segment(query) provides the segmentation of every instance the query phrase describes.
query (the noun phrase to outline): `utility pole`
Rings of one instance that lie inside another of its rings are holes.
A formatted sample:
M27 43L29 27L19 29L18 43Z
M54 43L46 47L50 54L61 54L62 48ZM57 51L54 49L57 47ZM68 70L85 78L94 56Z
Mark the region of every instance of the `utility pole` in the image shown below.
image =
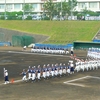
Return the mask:
M5 1L5 11L4 18L6 21L6 0Z

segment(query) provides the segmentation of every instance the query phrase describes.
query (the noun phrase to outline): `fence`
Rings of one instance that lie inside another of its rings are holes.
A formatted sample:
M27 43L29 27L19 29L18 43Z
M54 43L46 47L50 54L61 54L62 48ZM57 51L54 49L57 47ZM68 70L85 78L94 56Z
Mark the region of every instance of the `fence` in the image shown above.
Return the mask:
M93 42L100 42L100 40L93 40Z
M0 46L11 46L11 43L9 42L0 42Z
M74 42L73 45L75 49L86 49L94 47L95 48L100 48L100 43L98 42Z
M27 35L21 36L17 35L19 36L15 35L13 35L12 38L12 45L15 46L27 46L31 44L31 43L35 43L35 39L31 36L25 36Z
M74 44L61 45L48 44L40 44L36 43L35 46L37 48L43 48L56 49L67 49L72 47L73 45Z

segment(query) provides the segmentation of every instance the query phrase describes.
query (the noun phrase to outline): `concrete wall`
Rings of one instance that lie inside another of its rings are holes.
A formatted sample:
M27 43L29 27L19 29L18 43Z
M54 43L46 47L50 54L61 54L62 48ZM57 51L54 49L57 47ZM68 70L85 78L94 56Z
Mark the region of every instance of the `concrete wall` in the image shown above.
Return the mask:
M14 30L4 29L5 28L0 28L0 34L4 34L4 41L6 42L10 41L8 42L12 42L12 36L15 35L26 35L33 36L35 39L36 44L37 43L41 43L47 39L48 38L50 38L48 36L40 35L27 33Z

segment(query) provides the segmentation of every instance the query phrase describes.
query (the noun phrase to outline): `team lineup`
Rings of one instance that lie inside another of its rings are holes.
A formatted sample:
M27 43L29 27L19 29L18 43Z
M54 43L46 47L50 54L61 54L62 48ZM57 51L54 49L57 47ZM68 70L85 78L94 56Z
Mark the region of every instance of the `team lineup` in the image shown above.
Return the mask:
M22 81L28 82L29 81L33 82L31 83L44 79L44 80L57 77L68 76L72 74L74 74L75 70L76 72L83 71L93 70L95 69L97 70L100 66L100 62L99 58L96 58L99 56L94 56L96 52L97 54L97 48L94 52L94 49L89 49L87 53L87 58L85 60L81 59L78 59L78 58L74 56L73 50L71 50L71 57L70 55L71 61L70 59L67 65L64 63L48 64L46 65L45 63L42 67L41 65L35 66L29 66L28 69L23 69L23 71L19 74L23 76L22 79ZM9 83L8 74L7 70L5 68L4 71L5 83L3 84L7 84Z

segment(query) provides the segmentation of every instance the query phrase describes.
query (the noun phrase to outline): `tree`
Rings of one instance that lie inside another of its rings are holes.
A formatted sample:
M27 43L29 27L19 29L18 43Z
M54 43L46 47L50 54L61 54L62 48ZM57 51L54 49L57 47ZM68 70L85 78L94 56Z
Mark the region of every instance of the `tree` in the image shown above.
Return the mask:
M72 12L75 11L75 7L77 6L77 1L75 0L68 0L68 2L65 1L67 0L61 1L63 2L53 3L53 0L47 0L44 4L44 8L45 14L46 12L52 21L52 17L56 15L59 17L63 16L61 17L63 17L67 15L71 15Z
M75 11L75 7L77 6L77 0L68 0L69 10L68 14L72 16L74 11Z
M49 17L51 21L54 13L54 6L55 8L53 1L51 0L47 0L44 4L44 10L46 14L47 12L47 14Z
M23 7L24 12L27 13L31 13L33 9L34 10L33 6L31 5L33 4L25 4Z
M67 1L66 3L66 0L62 2L60 2L55 4L55 14L59 15L58 16L58 17L63 16L63 17L66 16L67 13L69 13L69 6Z

